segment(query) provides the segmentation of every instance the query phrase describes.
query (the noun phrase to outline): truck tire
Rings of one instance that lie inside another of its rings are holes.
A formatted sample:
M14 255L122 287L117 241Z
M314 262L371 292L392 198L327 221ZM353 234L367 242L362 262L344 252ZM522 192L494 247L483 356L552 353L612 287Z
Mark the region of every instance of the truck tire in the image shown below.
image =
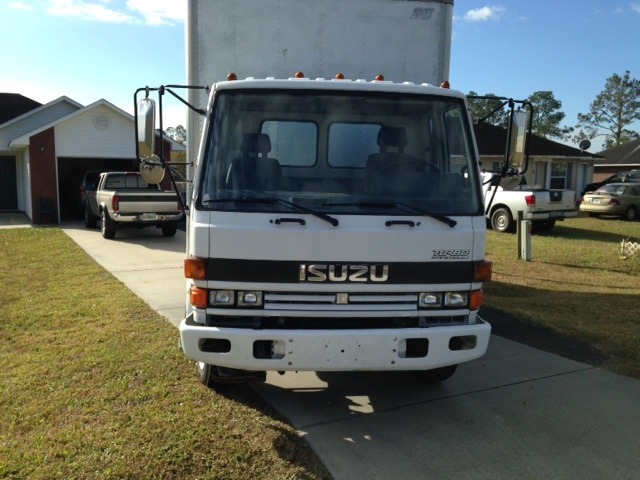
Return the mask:
M534 221L532 225L535 233L546 233L550 231L554 227L556 223L556 219L550 219L552 220L548 220Z
M458 365L446 366L430 370L415 372L421 380L427 383L439 383L447 380L452 377L457 369Z
M89 205L85 203L84 210L84 223L86 228L95 228L97 225L98 217L94 216L90 209Z
M215 380L215 379L212 373L212 365L201 362L196 362L198 374L200 379L201 383L208 388L213 388L220 384Z
M226 368L200 362L196 362L196 364L201 383L207 387L217 390L229 385L238 384L245 384L251 382L264 382L266 379L266 372L262 371L249 371Z
M165 237L174 237L177 231L177 225L174 223L170 223L168 224L163 224L161 227L162 235Z
M108 213L105 208L101 211L100 224L101 231L103 238L108 239L113 239L115 236L115 230L114 222L110 218Z
M501 233L513 231L514 223L513 218L510 212L507 208L498 208L491 214L491 225L492 229L496 231Z
M636 219L637 217L637 211L636 207L632 205L625 212L622 217L623 220L628 221L632 221Z

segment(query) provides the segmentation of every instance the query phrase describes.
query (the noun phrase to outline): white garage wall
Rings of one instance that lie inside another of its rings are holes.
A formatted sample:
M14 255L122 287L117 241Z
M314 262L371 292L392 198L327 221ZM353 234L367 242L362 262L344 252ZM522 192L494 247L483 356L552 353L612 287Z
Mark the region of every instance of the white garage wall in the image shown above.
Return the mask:
M134 124L133 117L128 118L110 108L105 105L97 105L55 126L56 157L82 157L89 158L93 157L108 158L135 158Z

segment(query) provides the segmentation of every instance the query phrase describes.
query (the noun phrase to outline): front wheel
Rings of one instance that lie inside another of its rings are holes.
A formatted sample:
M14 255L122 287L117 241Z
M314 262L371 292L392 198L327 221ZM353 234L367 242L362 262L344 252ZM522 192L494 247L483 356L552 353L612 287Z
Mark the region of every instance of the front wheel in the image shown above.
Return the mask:
M430 370L422 371L415 372L418 377L423 381L427 383L439 383L447 380L453 376L457 369L458 365L452 365L438 368Z
M493 230L497 231L502 233L512 231L513 227L513 220L512 216L510 212L507 208L498 208L492 213L491 218L491 226Z
M197 370L201 383L207 387L218 390L230 384L243 384L251 382L262 382L266 381L266 372L262 371L252 371L240 370L213 365L202 362L196 362Z
M196 362L199 377L202 384L209 388L213 388L218 385L213 374L213 366L202 362Z
M625 212L622 218L627 221L632 221L636 219L637 217L637 210L635 206L630 206Z
M100 222L101 231L103 238L108 239L113 239L115 236L115 229L114 222L110 218L108 212L104 208L101 213Z

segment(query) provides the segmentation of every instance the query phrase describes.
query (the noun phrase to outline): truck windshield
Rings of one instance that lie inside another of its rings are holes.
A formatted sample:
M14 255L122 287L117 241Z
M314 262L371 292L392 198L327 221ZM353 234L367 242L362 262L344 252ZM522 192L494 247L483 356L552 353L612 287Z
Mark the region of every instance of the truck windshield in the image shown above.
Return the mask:
M210 210L269 212L290 211L290 203L324 214L413 215L421 211L443 216L483 214L476 163L464 103L461 99L438 96L314 91L242 90L220 93L216 99L197 194L196 208ZM249 201L253 198L277 198L285 201Z

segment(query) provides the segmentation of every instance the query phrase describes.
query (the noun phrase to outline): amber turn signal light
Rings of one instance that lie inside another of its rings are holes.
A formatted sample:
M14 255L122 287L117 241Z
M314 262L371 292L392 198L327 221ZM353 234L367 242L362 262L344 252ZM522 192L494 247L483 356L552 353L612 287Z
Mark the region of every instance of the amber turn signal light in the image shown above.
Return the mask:
M205 259L197 258L195 257L191 257L184 260L184 273L186 278L197 280L206 280L206 263Z
M481 261L475 263L474 279L475 282L479 282L490 281L492 276L492 262L488 261Z

